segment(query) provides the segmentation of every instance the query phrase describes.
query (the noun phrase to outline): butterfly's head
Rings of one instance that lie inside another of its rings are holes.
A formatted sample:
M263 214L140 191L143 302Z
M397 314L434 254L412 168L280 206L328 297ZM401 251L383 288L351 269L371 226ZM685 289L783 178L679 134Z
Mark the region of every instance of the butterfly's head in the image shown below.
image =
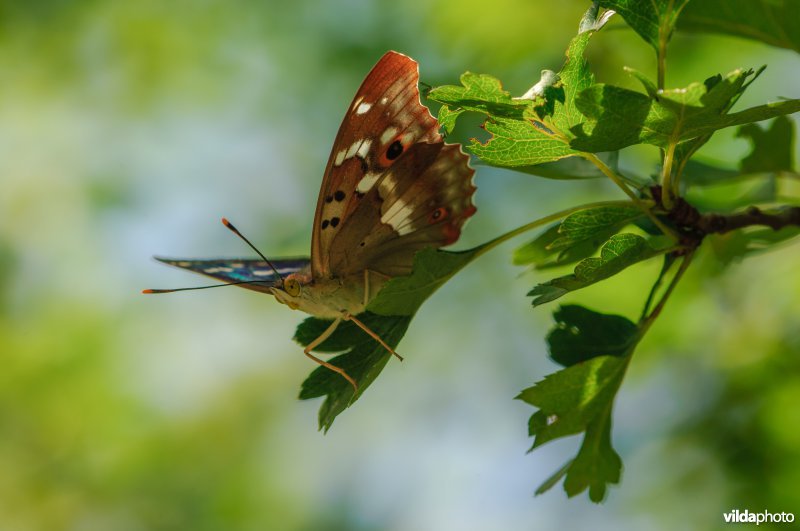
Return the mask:
M280 286L269 289L279 302L288 306L293 309L299 308L303 293L302 286L305 280L296 273L292 273L283 278Z

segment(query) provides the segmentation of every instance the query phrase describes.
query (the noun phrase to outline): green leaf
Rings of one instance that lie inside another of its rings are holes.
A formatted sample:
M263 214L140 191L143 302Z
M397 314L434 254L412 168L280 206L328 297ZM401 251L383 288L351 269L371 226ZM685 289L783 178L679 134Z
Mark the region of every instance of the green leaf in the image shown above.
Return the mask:
M775 46L791 49L800 53L800 18L798 14L798 0L749 0L742 2L733 2L729 0L697 0L687 5L678 22L678 29L682 31L701 32L716 32L760 41Z
M710 247L722 267L738 262L747 257L776 249L779 245L792 239L800 237L800 227L794 226L786 226L776 231L768 228L762 228L751 230L741 230L722 235L714 235L708 239Z
M688 0L600 0L599 5L605 8L612 9L619 13L630 27L657 51L663 39L664 44L668 42L674 30L675 24L678 17Z
M735 179L711 184L700 187L696 186L688 189L685 194L686 199L701 212L713 211L719 213L732 212L739 209L761 203L772 203L777 199L778 189L778 178L773 174L758 174L759 178L746 180L742 179ZM754 178L757 175L749 175Z
M517 397L539 409L529 420L529 434L534 437L533 449L554 439L585 432L583 442L577 456L568 462L537 489L536 494L543 493L565 476L564 487L570 498L589 488L590 499L596 503L603 501L607 485L619 483L622 461L611 445L611 413L614 399L621 383L628 363L629 357L604 356L598 357L547 376L544 380L525 390Z
M585 151L614 151L638 143L646 143L665 147L671 142L679 142L701 137L722 128L754 122L800 111L800 100L787 100L755 107L731 114L726 112L732 99L738 97L747 78L753 74L752 70L737 70L715 83L694 83L685 88L663 91L657 99L624 88L601 84L594 85L579 94L576 103L589 120L572 130L576 137L570 144L573 148Z
M589 424L610 407L623 378L629 358L614 356L599 356L549 375L533 386L523 390L517 398L522 400L538 408L529 421L529 434L535 438L532 449L552 440L576 434L586 430Z
M516 265L531 265L536 269L545 269L573 263L593 255L607 239L610 235L585 241L568 248L555 252L549 248L550 244L558 238L560 223L550 227L530 242L520 247L514 253L512 262Z
M554 250L568 248L584 241L602 236L608 237L615 232L643 216L641 209L631 203L626 205L602 206L577 211L571 214L562 221L559 230L559 237L550 244L550 248Z
M577 264L573 274L560 277L538 285L527 294L534 297L532 304L537 306L556 299L570 292L583 288L612 276L616 274L633 264L663 253L663 251L652 248L643 237L633 234L624 233L613 236L602 246L599 257L586 258Z
M607 410L587 425L586 431L582 445L577 456L570 463L564 483L564 488L569 497L574 497L588 488L590 500L595 503L603 502L609 484L618 484L621 476L622 460L613 448L611 441L611 403Z
M541 122L535 119L527 120L519 120L504 118L492 118L486 122L484 129L493 136L485 144L473 139L468 149L479 157L486 163L494 166L511 168L524 167L545 163L576 155L576 151L570 148L567 140L559 137L556 132L548 128Z
M319 411L319 427L327 432L336 417L362 395L364 390L371 384L392 356L384 347L351 322L342 322L332 336L314 351L325 352L345 351L328 362L344 370L360 384L357 395L350 383L337 373L321 366L314 370L302 384L299 399L308 399L327 396ZM358 316L361 321L393 348L397 346L404 334L411 320L411 316L397 316L387 317L365 312ZM330 325L330 321L323 320L311 317L302 322L296 331L295 340L304 347L316 338Z
M755 124L748 124L739 128L736 136L749 138L752 144L752 151L740 161L740 168L743 173L778 172L793 172L794 129L792 120L785 116L778 116L770 126L763 129Z
M446 136L452 133L455 127L457 119L464 110L462 109L452 110L444 104L439 110L437 119Z
M328 362L343 369L359 384L358 393L354 393L352 386L339 374L324 367L316 368L302 385L300 399L306 399L327 396L319 412L319 428L327 431L338 414L355 402L383 369L391 355L384 347L351 322L342 322L333 334L313 351L321 353L344 352ZM357 317L393 349L398 345L418 308L431 294L479 254L482 246L467 251L456 253L436 250L431 248L416 253L412 275L391 279L370 303L366 311ZM308 318L298 326L294 340L305 347L322 334L332 322L315 318Z
M367 310L376 314L387 316L405 315L409 316L414 314L424 301L436 290L478 255L483 246L460 252L439 251L432 248L423 249L415 255L413 269L411 275L392 279L386 284L368 306Z
M643 215L640 209L631 204L618 204L589 208L570 214L560 223L549 228L530 242L517 249L512 259L515 265L532 265L538 269L568 264L589 257L607 240L626 225L635 221Z
M563 305L552 314L557 324L547 335L547 340L550 356L555 362L567 367L600 356L626 356L632 352L640 338L638 326L623 316L603 314L575 305Z
M511 168L522 168L531 173L530 166L556 161L579 154L569 146L570 134L569 129L579 124L584 118L574 105L574 96L594 82L583 55L591 35L605 24L608 16L596 18L597 9L593 7L588 12L581 24L580 32L571 42L567 51L567 59L558 77L545 70L542 79L522 98L513 98L503 90L499 81L491 76L467 73L461 77L463 87L445 86L432 90L428 97L448 107L443 116L446 131L450 131L458 114L464 111L474 111L487 115L488 119L484 127L491 137L485 144L473 139L468 149L489 165Z
M434 88L428 94L428 99L438 102L449 108L445 115L445 119L449 122L455 123L455 117L448 116L448 112L459 114L464 111L471 111L499 117L510 117L521 119L525 108L529 107L530 101L514 99L507 91L503 90L501 82L493 76L466 72L460 78L462 86L447 85Z

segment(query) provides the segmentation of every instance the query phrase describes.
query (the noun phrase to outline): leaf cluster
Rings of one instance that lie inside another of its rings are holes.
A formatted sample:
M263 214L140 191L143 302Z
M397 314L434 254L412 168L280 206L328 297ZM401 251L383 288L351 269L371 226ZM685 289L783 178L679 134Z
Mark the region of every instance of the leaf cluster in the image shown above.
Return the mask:
M538 227L541 232L514 252L513 263L541 272L569 265L573 271L536 284L529 292L534 308L621 273L637 263L656 258L664 262L636 321L570 304L554 310L555 325L546 337L551 359L564 367L521 392L518 398L536 408L528 424L534 448L558 438L583 434L580 451L537 490L540 494L563 479L569 497L588 490L591 501L600 502L606 495L608 485L619 483L623 463L611 444L613 404L637 345L663 309L698 248L713 237L717 221L747 205L751 216L724 240L714 240L714 250L726 264L769 249L800 234L800 223L776 206L780 180L799 177L793 161L794 129L786 115L800 111L800 99L787 99L736 110L737 101L764 69L745 66L727 74L711 73L706 79L678 88L666 88L666 52L671 38L676 30L724 32L800 51L800 18L792 14L791 0L745 2L670 0L602 0L588 10L567 47L565 60L558 73L547 69L525 94L514 97L495 76L466 72L459 84L432 88L427 97L441 105L438 118L444 133L452 132L465 112L482 115L488 141L472 140L466 148L485 164L548 178L565 179L610 178L628 198L624 200L580 205L537 220L471 250L459 253L426 250L417 254L411 276L391 280L370 304L362 319L392 347L398 344L419 306L438 288L472 260L510 238ZM328 430L335 417L361 395L387 362L390 354L355 327L343 326L317 350L342 353L331 362L347 370L362 385L357 396L343 379L321 367L303 383L301 398L327 396L320 413L320 426ZM584 54L592 39L615 13L653 49L659 77L654 81L631 68L626 71L641 84L641 91L596 82ZM695 154L718 130L737 126L737 135L750 141L751 150L726 168L698 160ZM656 177L623 175L617 164L621 150L642 143L660 151L662 161ZM311 318L299 326L296 338L304 346L317 337L328 323ZM719 187L742 182L756 183L743 197L732 199L713 192ZM773 119L766 127L756 122Z

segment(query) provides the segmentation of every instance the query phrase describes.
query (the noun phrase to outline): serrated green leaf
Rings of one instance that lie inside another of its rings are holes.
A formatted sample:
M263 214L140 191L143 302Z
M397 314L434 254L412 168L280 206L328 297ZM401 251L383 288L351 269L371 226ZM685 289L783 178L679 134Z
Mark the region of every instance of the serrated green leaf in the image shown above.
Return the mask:
M582 210L572 213L563 220L559 228L559 236L548 247L553 250L568 248L586 240L602 237L608 238L615 232L643 216L641 209L632 204L627 205L603 206Z
M618 315L602 314L577 305L563 305L552 314L557 325L551 329L546 338L550 355L555 362L567 367L600 356L626 356L630 354L640 338L638 326L626 318Z
M756 124L748 124L739 128L735 136L749 138L752 144L752 151L740 161L740 168L742 173L780 172L793 172L794 130L793 122L787 116L778 116L771 125L762 129Z
M514 168L519 167L525 167L549 162L576 155L578 152L570 148L567 141L558 137L556 133L537 120L518 120L502 118L493 118L486 122L484 129L493 136L485 144L473 139L468 149L479 157L486 163L494 166Z
M549 228L530 242L518 248L513 255L513 264L518 265L530 265L539 270L571 264L593 255L608 238L608 236L584 241L571 247L555 252L547 247L559 236L559 224L555 224Z
M331 337L317 350L321 352L345 351L328 362L343 369L360 384L356 395L351 384L340 375L324 367L317 367L302 384L299 399L308 399L327 396L319 411L319 428L326 431L330 428L335 418L361 396L382 370L391 356L386 349L351 322L343 322ZM400 342L411 320L411 316L380 316L367 312L357 316L361 321L393 348ZM304 347L323 332L331 322L311 317L305 320L298 327L295 338Z
M452 112L459 114L464 111L471 111L498 117L508 117L521 119L525 108L530 107L530 101L515 99L506 91L502 87L501 82L495 77L485 74L466 72L460 78L462 86L449 85L437 87L431 90L428 95L428 99L442 104ZM456 117L446 116L454 125Z
M573 274L560 277L538 285L527 294L533 297L532 305L537 306L556 299L572 291L578 290L610 277L618 273L633 264L663 253L663 251L655 249L648 244L647 240L637 235L624 233L613 236L602 246L599 257L586 258L577 264Z
M754 74L752 70L736 70L717 83L694 83L683 89L675 89L661 92L657 99L624 88L601 84L594 85L580 93L576 100L577 107L587 117L587 121L571 130L576 138L569 143L573 148L585 151L614 151L638 143L646 143L665 147L671 142L680 142L704 136L722 128L759 121L800 111L800 100L787 100L755 107L731 114L727 113L731 100L739 96L747 78Z
M535 385L524 390L516 397L540 409L531 418L529 425L534 440L533 449L549 441L585 431L590 422L611 405L624 375L629 358L613 356L599 356L549 375Z
M439 109L437 118L441 128L443 129L445 136L451 134L455 127L457 119L464 111L464 109L451 110L448 106L444 105Z
M573 497L588 489L590 500L595 503L603 502L609 484L618 484L621 476L622 460L613 448L611 441L611 403L604 414L600 415L588 424L582 445L577 456L570 462L564 483L564 488L569 497Z
M771 45L791 49L800 53L800 18L798 14L798 2L794 0L748 0L744 2L733 2L729 0L703 0L690 2L678 20L678 29L682 31L722 33L761 41Z
M461 79L463 87L445 86L432 90L428 97L451 108L445 114L446 130L451 130L455 118L449 113L467 110L483 113L489 117L484 127L492 136L485 144L474 139L468 149L487 164L500 167L523 168L533 174L529 167L558 160L580 154L569 147L569 129L582 121L583 117L573 104L575 95L592 84L594 80L582 55L592 34L603 26L608 17L596 18L596 8L590 8L581 24L581 31L571 42L567 52L567 59L558 77L548 73L522 98L512 98L501 86L499 81L491 76L466 73Z
M673 32L676 20L688 0L600 0L599 5L605 8L612 9L619 13L630 27L656 50L658 50L662 40L668 42Z

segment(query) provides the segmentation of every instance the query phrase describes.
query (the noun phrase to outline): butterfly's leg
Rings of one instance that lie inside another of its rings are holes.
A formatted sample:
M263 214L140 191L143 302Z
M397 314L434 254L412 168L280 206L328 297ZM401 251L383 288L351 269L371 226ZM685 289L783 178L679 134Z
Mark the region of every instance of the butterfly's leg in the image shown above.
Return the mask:
M344 377L353 387L356 393L358 390L358 386L355 380L351 377L341 368L331 364L313 355L311 351L330 337L342 321L342 318L338 318L331 323L331 324L323 333L307 345L304 349L304 354L308 357L324 367L337 373Z
M389 352L403 362L403 358L398 354L387 344L373 331L369 328L362 322L354 316L350 315L350 314L346 312L342 314L342 319L351 321L354 323L366 333L375 340L381 345Z

